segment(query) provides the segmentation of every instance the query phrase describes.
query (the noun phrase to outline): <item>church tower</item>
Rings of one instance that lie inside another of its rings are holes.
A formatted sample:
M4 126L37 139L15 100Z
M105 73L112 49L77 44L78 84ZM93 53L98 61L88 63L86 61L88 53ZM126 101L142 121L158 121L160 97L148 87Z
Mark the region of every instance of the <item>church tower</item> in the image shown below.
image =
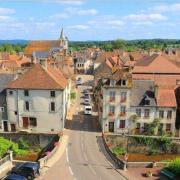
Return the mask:
M60 40L59 38L60 42L60 47L61 47L66 50L68 50L68 40L66 36L65 38L63 27L60 34Z

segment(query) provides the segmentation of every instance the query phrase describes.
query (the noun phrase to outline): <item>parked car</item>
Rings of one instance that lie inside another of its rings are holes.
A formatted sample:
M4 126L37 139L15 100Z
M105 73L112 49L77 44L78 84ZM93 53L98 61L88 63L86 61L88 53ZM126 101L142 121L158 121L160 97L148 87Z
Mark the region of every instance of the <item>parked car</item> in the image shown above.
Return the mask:
M84 110L84 114L87 115L91 115L92 113L92 106L88 105L89 106L85 106Z
M27 178L23 176L16 174L11 174L7 176L4 180L27 180Z
M90 99L84 99L84 105L86 105L86 106L90 104Z
M82 83L82 79L83 78L79 77L76 82L77 85L81 85Z
M38 176L39 174L39 164L37 163L33 163L27 162L29 163L24 163L24 164L18 167L16 167L12 169L12 173L24 176L25 177L29 180L31 180Z

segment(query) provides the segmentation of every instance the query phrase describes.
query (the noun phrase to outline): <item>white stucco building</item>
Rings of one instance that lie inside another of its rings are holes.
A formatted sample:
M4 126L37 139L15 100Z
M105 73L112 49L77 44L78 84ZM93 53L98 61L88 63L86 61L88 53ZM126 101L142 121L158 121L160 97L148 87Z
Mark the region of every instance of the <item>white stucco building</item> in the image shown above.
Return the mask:
M64 127L67 109L69 96L68 81L61 72L53 68L48 65L47 67L43 67L39 64L35 64L31 69L10 84L7 89L7 104L8 116L9 124L13 124L16 130L21 130L33 132L61 132Z

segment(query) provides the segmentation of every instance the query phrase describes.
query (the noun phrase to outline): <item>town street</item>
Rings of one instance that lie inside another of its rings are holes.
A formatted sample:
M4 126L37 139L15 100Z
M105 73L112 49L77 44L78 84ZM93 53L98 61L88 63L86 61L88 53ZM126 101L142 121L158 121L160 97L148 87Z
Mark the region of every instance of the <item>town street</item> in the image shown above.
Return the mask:
M83 90L89 88L86 86L86 80L91 76L83 76L85 79L85 85L79 86L78 89L77 101L76 112L71 121L67 121L66 129L65 134L69 136L67 145L66 150L63 155L54 166L49 169L40 179L48 180L50 179L57 180L61 179L66 180L85 180L83 179L90 180L111 180L124 179L115 168L115 166L108 155L102 143L101 133L98 129L97 120L95 120L98 118L90 115L84 115L83 108Z

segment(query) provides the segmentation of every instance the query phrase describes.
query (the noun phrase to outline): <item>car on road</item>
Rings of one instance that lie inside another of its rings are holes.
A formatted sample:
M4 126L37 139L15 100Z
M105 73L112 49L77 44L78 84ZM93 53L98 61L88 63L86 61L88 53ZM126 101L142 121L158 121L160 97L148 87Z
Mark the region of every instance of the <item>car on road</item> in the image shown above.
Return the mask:
M11 174L7 176L4 180L27 180L27 178L23 176L15 174Z
M26 163L25 163L19 166L20 167L15 167L12 169L12 173L15 174L21 175L25 177L29 180L31 180L38 176L39 174L39 165L38 163L34 163L28 162Z
M86 98L88 99L84 99L84 105L89 105L90 103L90 99Z
M76 82L77 85L81 85L82 83L82 78L80 77L79 76Z
M89 105L86 105L84 109L84 114L87 115L91 115L92 113L92 107L89 103Z

